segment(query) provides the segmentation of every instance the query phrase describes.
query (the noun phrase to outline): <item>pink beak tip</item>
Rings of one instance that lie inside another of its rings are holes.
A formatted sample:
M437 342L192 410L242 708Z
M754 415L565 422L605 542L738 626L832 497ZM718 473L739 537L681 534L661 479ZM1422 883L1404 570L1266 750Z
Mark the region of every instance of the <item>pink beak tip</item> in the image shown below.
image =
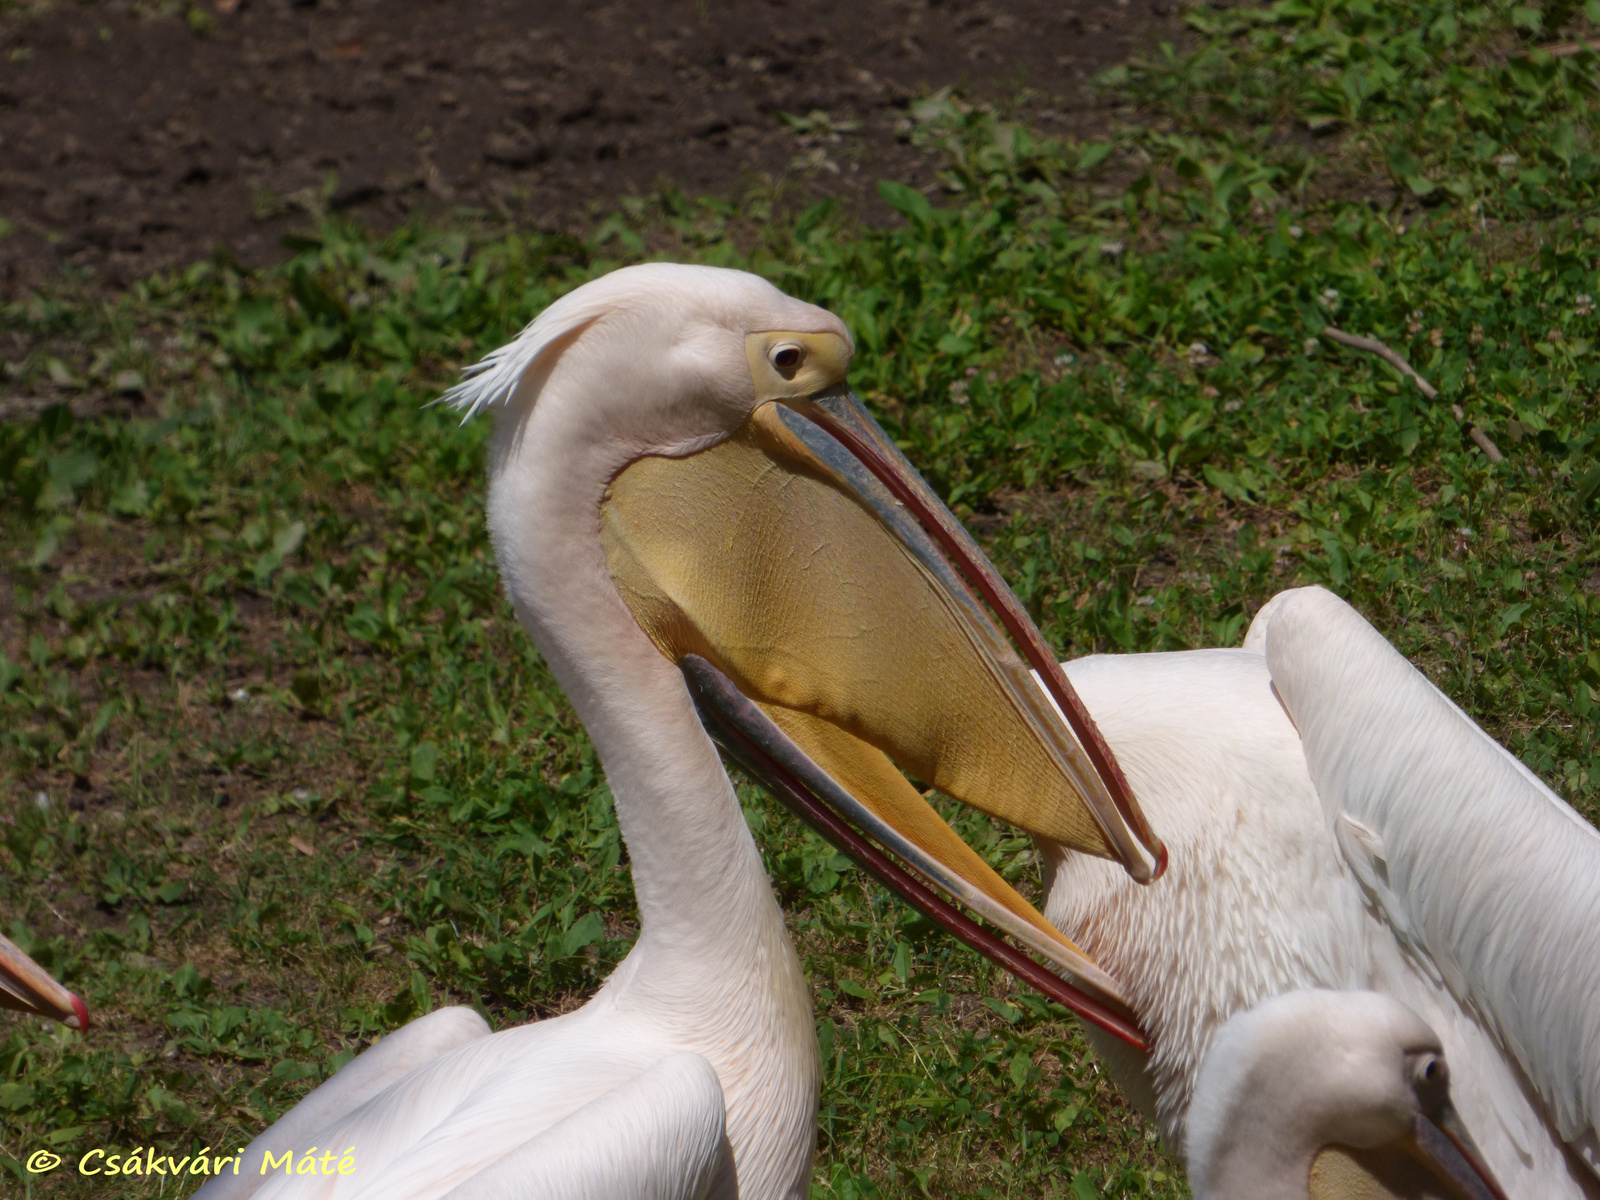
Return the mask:
M68 1026L76 1029L81 1032L86 1032L91 1026L90 1016L84 1001L75 994L69 993L73 1009L75 1015L65 1022Z

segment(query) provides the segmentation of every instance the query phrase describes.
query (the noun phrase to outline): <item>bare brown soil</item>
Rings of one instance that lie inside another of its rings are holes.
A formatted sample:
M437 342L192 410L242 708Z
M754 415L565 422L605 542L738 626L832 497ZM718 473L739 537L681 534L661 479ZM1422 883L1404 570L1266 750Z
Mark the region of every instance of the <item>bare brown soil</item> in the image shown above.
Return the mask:
M1178 31L1172 0L662 0L650 4L480 0L0 0L0 232L0 297L15 297L68 266L116 287L151 272L208 257L220 246L249 266L273 261L285 232L330 208L377 227L462 206L499 215L525 227L582 233L623 198L671 186L693 195L737 196L761 187L797 203L833 195L873 219L873 184L885 176L928 187L934 164L904 138L907 100L949 86L973 100L1016 104L1046 132L1091 132L1111 116L1084 86L1101 68Z

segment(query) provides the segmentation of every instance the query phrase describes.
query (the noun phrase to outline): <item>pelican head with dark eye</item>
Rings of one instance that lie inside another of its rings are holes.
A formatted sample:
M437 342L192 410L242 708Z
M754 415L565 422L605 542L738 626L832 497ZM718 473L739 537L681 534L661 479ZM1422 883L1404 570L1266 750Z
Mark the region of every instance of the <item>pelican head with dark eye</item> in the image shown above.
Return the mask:
M1199 1069L1187 1128L1191 1184L1196 1200L1295 1197L1311 1200L1390 1199L1425 1196L1453 1200L1507 1200L1449 1099L1450 1074L1438 1034L1411 1009L1393 997L1375 992L1302 990L1273 997L1233 1017L1219 1030Z

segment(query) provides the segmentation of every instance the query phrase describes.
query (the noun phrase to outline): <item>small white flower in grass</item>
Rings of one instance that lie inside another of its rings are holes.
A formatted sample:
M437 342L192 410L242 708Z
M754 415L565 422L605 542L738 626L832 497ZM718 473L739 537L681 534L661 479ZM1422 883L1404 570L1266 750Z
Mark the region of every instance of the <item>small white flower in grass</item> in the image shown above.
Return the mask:
M1060 367L1064 367L1070 365L1075 362L1075 354L1066 352L1056 354L1053 360L1055 366Z
M33 803L39 811L44 812L49 810L51 803L50 797L48 793L44 791L38 791L33 798Z
M1321 303L1331 312L1337 312L1341 301L1340 294L1336 288L1328 287L1323 290L1320 297Z
M963 405L969 403L968 384L964 379L951 384L948 390L949 397L954 404Z
M1316 353L1319 347L1319 340L1315 337L1308 337L1304 339L1302 346L1303 353L1308 356Z
M1112 257L1119 255L1124 251L1124 243L1120 241L1113 241L1100 244L1100 252L1104 255Z
M1130 473L1137 478L1149 481L1158 480L1166 476L1167 472L1165 465L1155 460L1135 460L1130 467Z
M1579 294L1576 298L1576 314L1581 317L1585 317L1591 315L1594 311L1594 302L1592 297L1587 294Z
M1298 225L1289 225L1288 232L1291 237L1295 239L1299 239L1303 236L1304 232L1303 228Z
M229 699L236 703L241 703L249 700L250 694L247 689L240 687L229 694Z
M1494 159L1495 163L1503 167L1512 167L1518 164L1520 160L1518 155L1512 152L1507 152L1500 155Z
M1409 315L1407 323L1407 329L1408 333L1413 334L1419 333L1423 325L1424 315L1421 309L1413 309Z
M1197 365L1204 362L1209 356L1209 348L1204 342L1196 341L1188 346L1188 359L1191 365Z

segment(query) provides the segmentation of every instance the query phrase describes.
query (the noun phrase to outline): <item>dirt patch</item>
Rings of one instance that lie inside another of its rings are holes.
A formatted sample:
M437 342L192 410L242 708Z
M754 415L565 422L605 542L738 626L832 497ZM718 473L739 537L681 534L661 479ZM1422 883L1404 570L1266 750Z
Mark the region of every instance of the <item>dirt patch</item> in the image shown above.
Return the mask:
M113 285L208 256L220 244L249 266L280 256L282 235L317 210L343 210L374 226L465 205L546 230L583 231L624 197L671 185L691 194L738 195L759 186L798 202L831 195L871 210L872 184L886 176L929 187L934 164L904 139L904 104L919 94L953 86L973 99L1020 103L1029 119L1048 132L1090 132L1110 119L1103 102L1083 89L1097 70L1179 30L1172 0L670 0L648 5L496 0L231 0L21 4L0 0L0 231L0 296L15 297L64 266L79 267Z

